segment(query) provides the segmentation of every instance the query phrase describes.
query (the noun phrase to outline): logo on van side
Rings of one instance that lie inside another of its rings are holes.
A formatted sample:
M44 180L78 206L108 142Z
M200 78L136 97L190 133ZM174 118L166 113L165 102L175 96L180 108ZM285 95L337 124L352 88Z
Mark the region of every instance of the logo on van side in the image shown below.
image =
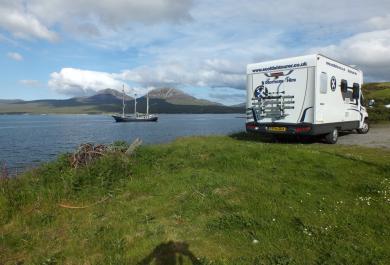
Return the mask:
M293 68L306 67L308 65L307 62L303 62L299 63L284 65L279 65L262 68L252 70L253 73L260 72L271 71L284 69Z
M285 79L281 79L271 80L262 81L262 85L281 84L284 83L290 83L298 81L295 79L297 78L293 78L287 77Z
M330 84L332 92L333 91L335 91L336 90L337 82L335 77L333 76L332 76Z

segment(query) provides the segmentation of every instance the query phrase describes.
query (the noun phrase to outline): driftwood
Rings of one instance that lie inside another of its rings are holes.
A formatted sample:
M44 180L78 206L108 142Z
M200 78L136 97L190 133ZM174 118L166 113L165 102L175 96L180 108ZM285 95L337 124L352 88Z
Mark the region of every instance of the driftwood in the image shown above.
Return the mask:
M142 145L142 140L138 138L136 138L126 151L125 154L129 156L133 155L138 147Z
M73 168L77 168L81 166L84 166L88 164L93 160L99 157L104 155L104 154L107 150L107 146L102 144L98 145L94 145L89 143L85 144L82 144L74 154L72 155L71 160L71 165Z
M71 154L69 158L71 166L74 168L78 168L87 165L98 158L108 153L123 153L129 156L133 155L138 147L142 145L142 140L137 137L129 147L126 143L121 146L114 145L116 144L110 145L104 145L102 144L96 145L89 143L85 144L81 144L75 153Z

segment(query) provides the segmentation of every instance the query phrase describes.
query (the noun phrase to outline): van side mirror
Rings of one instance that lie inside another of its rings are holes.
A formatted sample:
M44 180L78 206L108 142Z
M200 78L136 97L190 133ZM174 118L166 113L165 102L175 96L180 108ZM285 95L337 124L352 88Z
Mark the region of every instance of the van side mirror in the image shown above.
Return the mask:
M342 79L341 82L341 86L340 84L341 90L342 93L347 93L348 89L348 84L347 80Z
M355 99L359 99L360 95L359 90L360 92L360 85L357 83L353 83L353 89L352 98Z

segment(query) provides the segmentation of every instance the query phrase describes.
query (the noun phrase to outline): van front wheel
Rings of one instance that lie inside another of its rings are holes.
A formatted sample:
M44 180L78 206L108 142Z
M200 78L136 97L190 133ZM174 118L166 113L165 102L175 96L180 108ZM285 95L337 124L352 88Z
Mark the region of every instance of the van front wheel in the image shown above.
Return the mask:
M362 128L357 129L357 132L360 134L367 134L369 130L369 124L366 118L363 123L363 124Z
M337 143L338 137L338 130L339 129L335 128L331 132L326 135L325 134L325 139L326 143L330 144L334 144Z

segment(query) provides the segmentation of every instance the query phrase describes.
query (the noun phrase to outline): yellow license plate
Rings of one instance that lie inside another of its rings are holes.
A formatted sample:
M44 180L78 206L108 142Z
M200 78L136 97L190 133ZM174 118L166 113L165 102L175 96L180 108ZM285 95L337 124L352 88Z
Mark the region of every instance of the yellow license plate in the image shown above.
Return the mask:
M269 132L270 131L279 132L284 132L286 131L286 127L268 127Z

